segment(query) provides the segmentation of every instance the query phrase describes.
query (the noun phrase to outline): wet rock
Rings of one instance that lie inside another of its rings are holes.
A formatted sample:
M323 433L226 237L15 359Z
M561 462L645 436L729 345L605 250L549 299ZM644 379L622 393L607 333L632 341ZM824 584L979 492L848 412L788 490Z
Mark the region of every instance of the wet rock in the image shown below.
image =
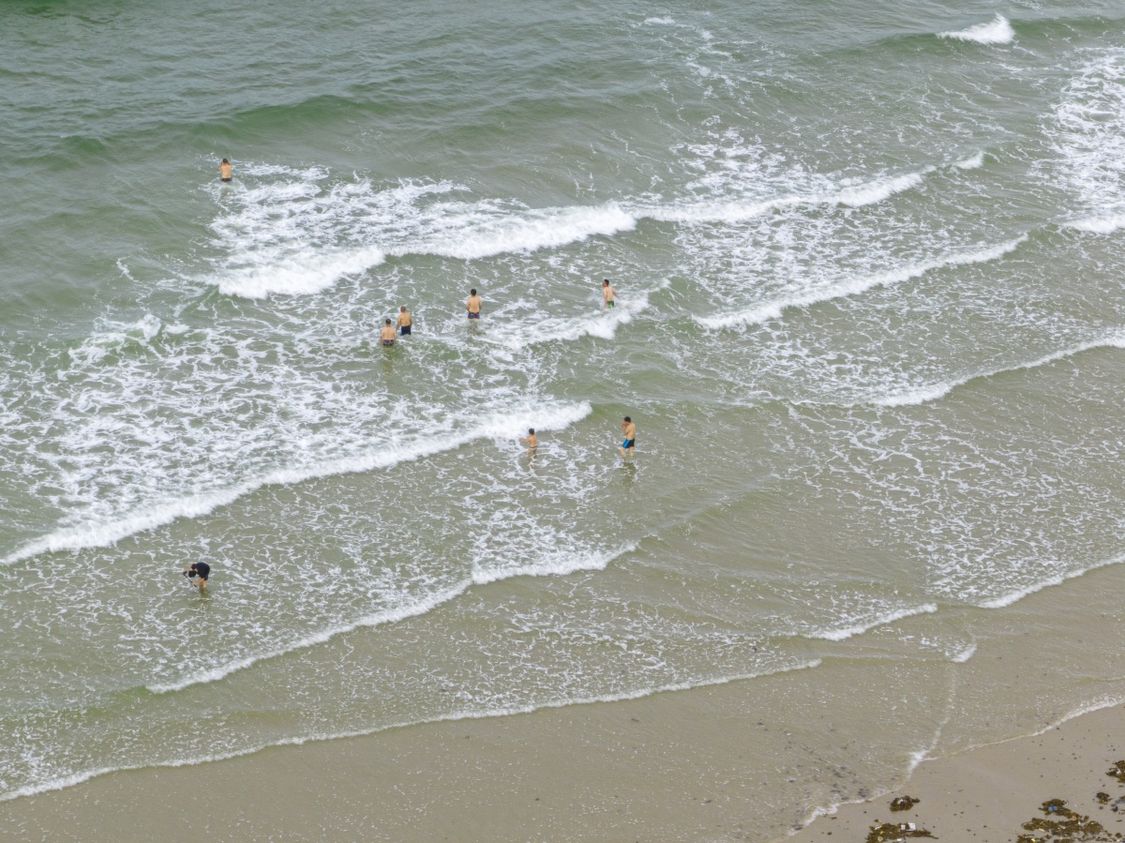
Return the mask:
M1099 792L1094 796L1098 802L1103 805L1109 802L1110 797L1108 793L1103 792Z
M890 804L890 810L895 812L909 810L915 805L919 803L920 799L905 795L893 799Z

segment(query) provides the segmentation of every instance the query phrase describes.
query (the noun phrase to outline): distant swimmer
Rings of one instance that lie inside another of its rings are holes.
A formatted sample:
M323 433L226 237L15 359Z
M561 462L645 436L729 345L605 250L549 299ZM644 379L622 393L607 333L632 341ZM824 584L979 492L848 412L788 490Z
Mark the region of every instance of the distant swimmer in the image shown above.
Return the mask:
M529 428L527 437L521 438L520 442L527 446L529 456L530 455L534 455L536 452L538 444L537 436L534 428Z
M608 279L603 279L602 286L602 292L605 308L615 308L615 290Z
M412 334L412 315L405 305L400 307L400 311L397 318L397 324L401 335L406 336Z
M618 449L622 457L625 458L627 454L635 453L635 446L636 426L630 416L625 416L621 425L624 438L621 445Z
M396 336L396 331L390 318L386 318L385 323L381 330L380 335L381 342L384 347L390 347L395 344Z
M205 592L206 590L210 572L210 565L204 562L197 562L192 564L181 573L194 585L198 587L201 593Z
M470 290L470 296L466 303L467 313L468 319L480 319L482 301L475 288Z
M233 167L229 159L223 158L219 166L220 176L220 180L223 182L231 182L233 178Z

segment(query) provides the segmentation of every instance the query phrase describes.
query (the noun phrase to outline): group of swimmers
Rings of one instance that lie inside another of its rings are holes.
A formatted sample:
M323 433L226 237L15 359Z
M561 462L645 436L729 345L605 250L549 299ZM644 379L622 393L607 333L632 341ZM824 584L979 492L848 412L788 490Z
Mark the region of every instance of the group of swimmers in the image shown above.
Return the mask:
M390 318L386 318L380 330L380 340L383 347L391 347L395 345L396 339L400 336L406 336L412 334L413 317L407 307L402 305L395 321ZM481 319L482 299L476 288L472 288L466 303L467 318L471 320L477 320ZM608 279L603 279L602 288L603 306L607 309L615 308L616 298L616 292Z

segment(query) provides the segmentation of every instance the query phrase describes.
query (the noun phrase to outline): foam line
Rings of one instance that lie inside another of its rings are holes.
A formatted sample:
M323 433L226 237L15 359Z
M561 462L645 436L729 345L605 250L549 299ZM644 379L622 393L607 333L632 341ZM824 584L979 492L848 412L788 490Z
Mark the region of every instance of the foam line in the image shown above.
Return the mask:
M1103 560L1084 568L1066 573L1053 576L1032 585L977 604L981 608L994 609L1007 607L1037 592L1060 585L1069 580L1074 579L1101 568L1119 564L1125 563L1125 553Z
M26 544L0 560L0 564L9 565L44 553L98 547L108 547L129 536L163 526L181 518L199 518L264 487L274 485L292 485L316 478L378 470L452 450L482 438L505 439L515 438L531 426L549 430L564 429L589 415L593 411L588 401L535 408L529 407L491 414L478 424L461 432L442 437L426 436L401 444L391 443L372 451L300 467L279 469L237 485L186 497L148 507L109 521L93 521L73 527L62 528Z
M916 607L904 608L890 612L870 622L841 629L812 633L807 637L833 641L842 641L868 631L877 627L910 617L922 614L929 614L937 612L938 608L935 604L924 604Z
M954 254L942 258L910 265L892 271L853 278L786 298L773 299L740 311L693 318L704 327L718 329L757 324L781 317L785 310L793 308L802 308L839 298L849 297L878 287L889 286L919 277L931 271L947 267L982 263L995 260L1013 251L1027 239L1027 235L1022 235L1016 239L979 250Z
M661 694L717 686L804 670L817 668L823 663L820 658L792 666L711 679L655 686L619 694L600 695L485 711L463 710L421 721L405 721L371 729L289 738L258 745L248 749L227 753L161 762L100 768L57 778L38 784L25 786L0 795L0 802L62 789L80 784L105 774L150 769L187 767L248 756L272 747L299 746L307 743L363 737L393 730L429 724L467 720L499 718L573 706L631 701Z
M1011 43L1014 39L1014 31L1008 19L997 13L991 21L973 25L962 30L942 32L937 34L939 38L964 41L987 45L999 45Z
M845 187L831 193L796 194L754 201L707 202L676 206L637 208L635 212L639 218L659 221L685 223L736 223L762 215L772 210L796 206L818 205L859 207L880 202L896 194L913 188L922 183L924 175L933 168L927 168L921 172L906 174Z
M1085 232L1097 234L1110 234L1125 226L1125 213L1113 213L1102 215L1094 215L1078 219L1064 224L1066 227Z
M1073 347L1049 354L1027 363L985 371L978 371L957 379L872 398L867 403L888 407L918 405L943 398L955 389L978 379L993 377L1000 374L1035 369L1095 348L1112 348L1125 349L1125 332L1116 332L1108 336L1088 341Z
M604 570L612 560L636 549L637 544L626 544L613 551L600 553L570 554L563 552L539 564L531 564L494 572L473 571L472 576L450 587L403 606L377 612L354 621L329 627L299 639L288 645L243 658L166 683L155 683L145 687L156 695L182 690L192 686L211 683L261 662L299 650L325 643L337 636L357 630L393 623L423 615L460 596L474 585L484 585L521 576L562 576L584 570Z

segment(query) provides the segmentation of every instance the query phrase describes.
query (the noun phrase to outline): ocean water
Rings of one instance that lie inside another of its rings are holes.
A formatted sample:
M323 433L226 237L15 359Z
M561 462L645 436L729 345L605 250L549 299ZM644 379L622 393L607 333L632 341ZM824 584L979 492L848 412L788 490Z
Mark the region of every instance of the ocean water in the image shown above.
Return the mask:
M495 715L794 673L831 694L838 665L866 653L872 676L913 675L875 762L1009 736L1042 720L1125 697L1120 664L1072 639L1052 644L1088 681L1025 678L1037 704L1016 714L970 670L979 643L1034 630L1023 603L1042 590L1125 561L1122 394L1125 368L1125 3L779 3L455 3L96 4L13 1L0 7L0 284L0 736L0 799L74 784L100 772L233 756L267 746L457 717ZM416 313L417 332L389 352L375 342L378 324L404 303ZM623 464L614 451L623 414L638 421L637 458ZM191 560L213 565L210 593L201 598L179 574ZM474 286L486 301L480 325L465 324L462 301ZM970 727L933 714L966 703L983 715ZM927 676L965 675L940 702ZM621 306L600 310L601 278L613 279ZM516 439L532 425L543 443L530 461ZM795 815L830 806L827 790L789 808ZM220 157L234 161L234 183L216 180ZM781 700L764 718L796 717Z

